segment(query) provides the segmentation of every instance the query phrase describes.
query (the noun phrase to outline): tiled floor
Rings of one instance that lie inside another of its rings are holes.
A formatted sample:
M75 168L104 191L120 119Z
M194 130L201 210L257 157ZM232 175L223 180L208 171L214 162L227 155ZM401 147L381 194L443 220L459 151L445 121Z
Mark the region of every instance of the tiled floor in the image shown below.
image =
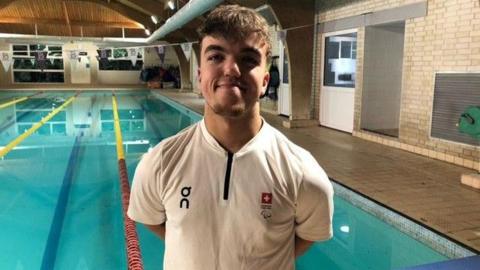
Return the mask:
M401 150L357 138L345 133L317 126L297 129L285 129L281 123L284 118L264 112L263 117L272 125L281 131L294 142L310 151L326 171L329 176L338 182L407 216L414 220L442 233L472 249L480 253L480 191L461 184L460 177L462 173L473 173L474 171L444 162L428 158ZM157 92L167 96L201 113L203 109L203 99L192 93L182 93L161 90Z

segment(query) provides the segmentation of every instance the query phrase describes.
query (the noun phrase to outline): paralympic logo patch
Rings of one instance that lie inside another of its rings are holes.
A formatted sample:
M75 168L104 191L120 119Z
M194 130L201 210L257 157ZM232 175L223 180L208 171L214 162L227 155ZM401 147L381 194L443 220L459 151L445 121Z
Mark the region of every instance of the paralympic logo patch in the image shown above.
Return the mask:
M272 203L273 199L272 193L268 193L262 192L261 195L261 214L263 217L263 218L267 220L271 218L272 214L271 211L272 207Z

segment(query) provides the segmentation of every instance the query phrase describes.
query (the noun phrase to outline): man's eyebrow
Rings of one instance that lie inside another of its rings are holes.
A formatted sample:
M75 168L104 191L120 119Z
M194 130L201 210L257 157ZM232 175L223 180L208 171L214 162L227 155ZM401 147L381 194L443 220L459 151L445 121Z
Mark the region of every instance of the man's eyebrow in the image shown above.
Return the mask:
M210 51L219 51L224 52L225 50L222 46L216 45L211 45L207 46L204 53L206 53Z

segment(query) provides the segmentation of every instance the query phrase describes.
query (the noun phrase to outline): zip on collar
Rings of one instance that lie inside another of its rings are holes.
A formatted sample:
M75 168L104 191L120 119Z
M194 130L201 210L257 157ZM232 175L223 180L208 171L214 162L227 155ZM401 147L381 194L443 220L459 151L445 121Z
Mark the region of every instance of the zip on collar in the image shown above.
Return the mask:
M224 189L223 198L224 200L228 200L229 196L229 191L231 172L231 168L233 160L233 153L229 152L228 151L227 165L224 184Z

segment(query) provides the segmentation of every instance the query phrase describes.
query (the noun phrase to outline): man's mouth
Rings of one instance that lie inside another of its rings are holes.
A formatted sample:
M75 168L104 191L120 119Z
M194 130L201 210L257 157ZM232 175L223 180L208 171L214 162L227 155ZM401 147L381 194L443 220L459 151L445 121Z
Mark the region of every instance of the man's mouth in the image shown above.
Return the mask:
M244 88L241 84L237 83L224 82L222 83L217 83L215 86L215 88L223 87L224 88L237 88L243 91L245 90L245 86Z

